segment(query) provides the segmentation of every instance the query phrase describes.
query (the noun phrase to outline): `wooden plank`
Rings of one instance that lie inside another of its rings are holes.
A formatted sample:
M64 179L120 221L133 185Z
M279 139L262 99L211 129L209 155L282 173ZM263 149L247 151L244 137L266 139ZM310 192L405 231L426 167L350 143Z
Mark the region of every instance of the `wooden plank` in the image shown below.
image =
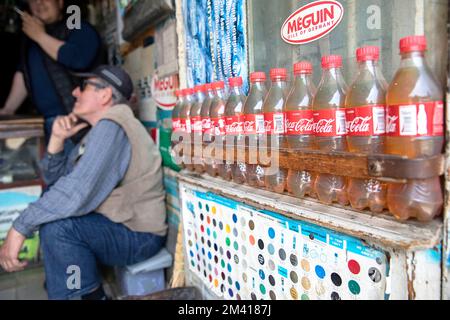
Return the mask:
M43 125L44 121L45 120L41 117L37 116L19 116L16 115L12 116L0 116L0 126L11 124L18 125L36 124L40 124Z
M399 222L388 214L376 215L355 211L346 207L323 205L311 199L305 199L301 200L287 195L276 194L271 192L233 183L203 175L202 176L182 171L178 176L181 181L197 186L214 193L245 203L258 209L267 210L292 218L305 221L361 239L383 248L394 248L407 251L433 248L441 242L443 224L440 218L428 223L422 223L415 221Z
M409 159L405 157L399 156L381 154L375 155L369 155L344 152L328 152L316 150L299 150L293 151L283 150L275 152L271 152L268 150L257 152L253 150L251 155L247 148L235 148L230 146L222 147L216 147L212 144L203 146L204 150L208 150L203 156L206 158L212 158L233 163L240 161L252 164L258 164L264 167L274 166L285 169L289 169L299 171L307 171L342 176L359 179L375 179L387 182L405 183L411 179L426 179L444 175L445 171L445 159L444 154L426 158L414 159ZM194 148L183 149L193 154ZM196 153L196 157L201 156Z
M18 138L22 138L43 137L44 133L43 127L44 121L42 117L26 116L0 116L0 139Z

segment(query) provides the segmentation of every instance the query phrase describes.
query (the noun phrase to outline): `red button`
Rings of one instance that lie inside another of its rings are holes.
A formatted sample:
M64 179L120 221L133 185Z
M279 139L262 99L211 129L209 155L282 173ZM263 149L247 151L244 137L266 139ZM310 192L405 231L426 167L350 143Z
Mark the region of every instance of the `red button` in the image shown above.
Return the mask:
M359 264L358 262L354 260L350 260L348 263L349 270L354 274L356 275L360 273L361 269Z

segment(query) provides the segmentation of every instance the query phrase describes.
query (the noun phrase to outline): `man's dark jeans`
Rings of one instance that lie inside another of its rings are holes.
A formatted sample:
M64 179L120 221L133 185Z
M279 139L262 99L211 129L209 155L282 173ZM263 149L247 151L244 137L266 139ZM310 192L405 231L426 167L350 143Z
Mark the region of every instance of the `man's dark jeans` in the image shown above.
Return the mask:
M117 266L122 267L140 262L150 258L159 252L165 243L165 237L144 233L133 232L122 224L115 223L99 213L93 213L85 216L61 220L41 226L40 231L41 246L43 253L48 295L49 299L61 300L68 299L75 299L93 291L101 285L101 280L98 269L97 263L109 266Z

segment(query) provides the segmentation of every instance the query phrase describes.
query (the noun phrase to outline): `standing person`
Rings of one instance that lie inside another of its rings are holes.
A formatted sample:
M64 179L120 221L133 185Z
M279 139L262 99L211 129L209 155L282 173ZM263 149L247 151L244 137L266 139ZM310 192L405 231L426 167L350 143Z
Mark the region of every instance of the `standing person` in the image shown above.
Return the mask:
M18 260L18 255L26 236L38 229L43 253L48 295L50 299L81 299L89 300L105 298L96 262L109 266L125 266L141 262L157 254L164 244L167 231L165 201L165 195L162 179L162 162L159 150L140 122L136 118L127 104L131 96L133 85L128 75L119 67L101 66L88 75L82 86L73 91L76 101L73 113L68 116L58 117L54 124L46 155L43 160L45 182L54 184L44 196L27 208L13 224L4 243L0 248L0 266L8 272L21 271L27 264ZM78 121L83 119L93 127L83 140L72 151L68 157L64 153L64 142L87 125ZM67 286L71 273L67 271L76 266L80 271L80 288L71 289Z
M80 29L69 30L66 25L64 10L64 0L28 0L31 15L25 12L21 17L22 21L22 29L25 35L21 50L21 60L20 65L14 76L10 93L6 102L0 111L0 115L13 115L25 99L29 96L37 110L45 119L45 129L46 143L48 143L53 123L58 116L71 114L74 103L74 99L71 93L79 84L79 80L71 73L89 70L95 66L101 57L101 41L99 35L92 26L82 21Z

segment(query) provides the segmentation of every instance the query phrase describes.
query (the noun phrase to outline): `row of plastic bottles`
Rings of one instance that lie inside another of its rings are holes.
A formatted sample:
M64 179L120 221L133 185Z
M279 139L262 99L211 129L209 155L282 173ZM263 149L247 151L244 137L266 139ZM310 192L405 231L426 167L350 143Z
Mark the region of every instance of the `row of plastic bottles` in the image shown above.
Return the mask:
M379 47L362 47L357 50L358 73L351 86L347 87L342 72L342 57L334 55L322 57L322 78L316 91L312 78L313 69L311 63L304 61L295 64L293 69L295 78L292 88L287 87L287 69L271 69L270 76L272 84L268 94L265 87L266 75L262 72L255 72L250 75L251 87L247 98L242 91L242 78L229 78L229 94L225 93L225 83L220 81L177 92L179 99L173 114L173 131L190 135L190 143L195 155L201 155L208 143L215 142L221 143L232 137L234 144L247 146L256 141L260 148L299 150L345 151L357 153L376 154L382 153L416 158L441 154L443 145L443 92L426 63L425 56L427 46L425 36L411 36L400 40L401 64L390 86L385 80L379 67ZM330 204L335 202L361 210L368 209L377 214L387 208L399 221L414 217L422 221L429 221L441 213L443 201L441 186L439 177L423 180L410 180L407 184L385 183L373 179L363 180L313 172L279 169L268 173L264 167L243 162L228 164L224 161L207 161L201 157L191 158L190 153L182 157L186 168L199 173L206 172L211 175L280 193L287 191L299 198L307 196L316 197L323 203Z

